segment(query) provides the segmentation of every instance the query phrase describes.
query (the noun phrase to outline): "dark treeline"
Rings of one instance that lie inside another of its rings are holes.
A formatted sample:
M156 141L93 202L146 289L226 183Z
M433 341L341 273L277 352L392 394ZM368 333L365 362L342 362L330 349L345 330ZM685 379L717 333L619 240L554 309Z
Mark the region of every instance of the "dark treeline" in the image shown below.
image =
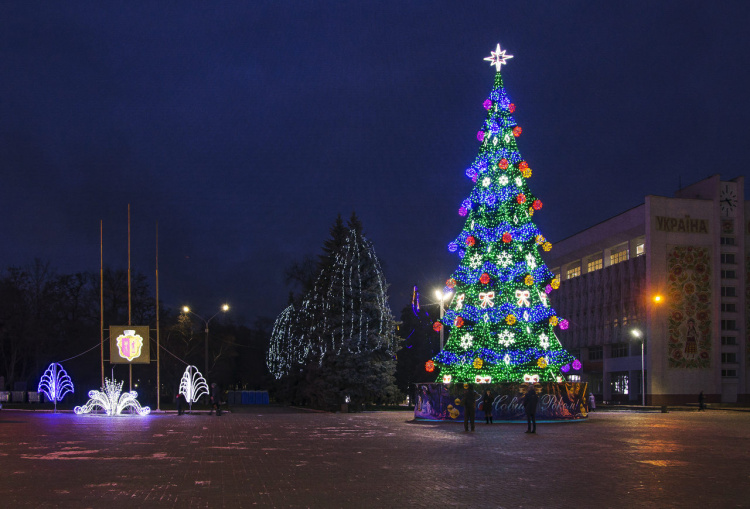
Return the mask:
M45 262L36 260L28 267L11 267L0 273L0 390L20 390L35 391L41 376L51 362L61 362L76 386L73 401L85 401L87 392L101 386L100 349L100 272L80 272L72 274L58 274ZM160 305L161 381L161 402L172 402L187 364L195 364L209 381L217 381L223 388L260 389L268 386L268 373L264 359L273 320L259 318L251 327L233 323L230 316L212 321L209 338L209 372L205 373L205 336L203 323L187 314ZM151 365L133 365L133 382L142 403L156 405L156 305L153 291L143 274L131 272L131 324L151 326ZM109 326L128 324L128 278L126 270L106 268L103 272L103 299L105 376L125 381L124 389L128 387L129 374L127 365L109 365Z
M438 334L431 327L437 316L407 305L396 323L387 302L387 286L372 246L363 235L361 223L354 214L346 225L339 215L317 257L309 256L285 269L290 290L288 321L283 336L273 336L274 319L260 317L250 326L233 322L231 314L217 316L211 323L208 342L209 358L206 371L204 322L189 313L159 305L161 404L172 404L187 364L195 365L209 383L216 381L224 389L270 390L278 401L334 409L348 399L352 404L401 402L417 382L434 382L434 374L425 372L425 362L438 352ZM77 389L65 401L86 402L88 391L101 386L100 347L100 309L104 317L104 376L122 381L126 390L131 376L127 364L109 364L109 326L128 324L128 271L108 268L103 271L103 306L100 306L100 271L59 274L48 263L37 260L25 267L12 267L0 272L0 390L35 391L46 368L53 362L62 363ZM156 304L153 291L143 273L130 273L131 324L150 326L150 365L133 364L132 382L142 404L156 405ZM355 272L360 277L358 290L352 294L350 279Z

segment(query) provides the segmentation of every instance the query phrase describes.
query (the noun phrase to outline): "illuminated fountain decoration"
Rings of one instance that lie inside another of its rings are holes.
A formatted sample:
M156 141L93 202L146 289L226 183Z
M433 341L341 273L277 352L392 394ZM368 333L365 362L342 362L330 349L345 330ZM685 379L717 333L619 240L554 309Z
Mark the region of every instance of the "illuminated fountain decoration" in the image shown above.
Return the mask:
M74 387L70 378L60 363L51 363L41 378L38 387L38 392L43 392L48 400L53 402L56 410L56 406L57 402L62 400L66 394L74 392Z
M180 382L179 393L182 394L192 410L192 403L198 400L200 397L209 394L207 382L195 366L189 365L185 371Z
M77 414L82 414L91 413L95 407L98 407L106 412L106 415L121 415L126 408L130 408L142 416L148 415L151 411L148 406L142 407L137 400L137 391L121 393L123 382L117 382L113 380L106 379L101 391L92 390L87 394L91 398L84 406L76 406L73 411Z

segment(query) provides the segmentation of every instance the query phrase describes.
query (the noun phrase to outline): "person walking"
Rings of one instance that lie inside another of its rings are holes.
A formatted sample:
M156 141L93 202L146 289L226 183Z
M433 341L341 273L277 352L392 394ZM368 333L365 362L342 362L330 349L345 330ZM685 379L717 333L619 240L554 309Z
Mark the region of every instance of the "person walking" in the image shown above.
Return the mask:
M221 415L221 409L220 405L221 393L217 383L213 382L211 385L211 401L212 407L209 415L211 415L215 409L216 411L216 415L219 416Z
M701 391L698 397L699 407L699 411L705 411L705 399L703 391Z
M589 398L589 411L591 411L595 410L596 406L596 402L595 397L593 393L590 393Z
M536 433L536 424L535 417L538 399L534 385L530 382L523 400L523 404L527 420L527 431L524 433Z
M482 409L485 415L486 424L492 424L492 402L493 398L492 397L491 392L488 388L482 398Z
M465 391L463 405L464 403L464 425L465 431L469 432L469 424L472 432L475 431L475 421L476 399L476 394L474 390L473 384L464 384Z
M179 415L183 415L184 411L184 398L183 394L178 392L176 396L176 404L177 414Z

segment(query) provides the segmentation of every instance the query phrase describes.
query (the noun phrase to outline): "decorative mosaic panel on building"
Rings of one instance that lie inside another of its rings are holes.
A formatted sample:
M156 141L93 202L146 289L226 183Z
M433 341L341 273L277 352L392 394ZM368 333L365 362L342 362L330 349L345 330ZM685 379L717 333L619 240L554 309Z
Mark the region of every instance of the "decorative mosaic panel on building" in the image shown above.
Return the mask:
M668 248L667 257L669 321L668 359L670 368L710 368L711 352L711 275L710 250L706 247L684 246L676 246Z

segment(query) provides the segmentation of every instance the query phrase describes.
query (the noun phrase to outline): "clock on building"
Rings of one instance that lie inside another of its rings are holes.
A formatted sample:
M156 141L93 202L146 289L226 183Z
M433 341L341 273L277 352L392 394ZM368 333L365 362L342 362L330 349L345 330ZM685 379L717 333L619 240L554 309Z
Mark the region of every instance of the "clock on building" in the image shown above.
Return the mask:
M731 216L735 213L738 203L737 192L733 183L722 182L719 197L719 203L721 214L724 216Z

